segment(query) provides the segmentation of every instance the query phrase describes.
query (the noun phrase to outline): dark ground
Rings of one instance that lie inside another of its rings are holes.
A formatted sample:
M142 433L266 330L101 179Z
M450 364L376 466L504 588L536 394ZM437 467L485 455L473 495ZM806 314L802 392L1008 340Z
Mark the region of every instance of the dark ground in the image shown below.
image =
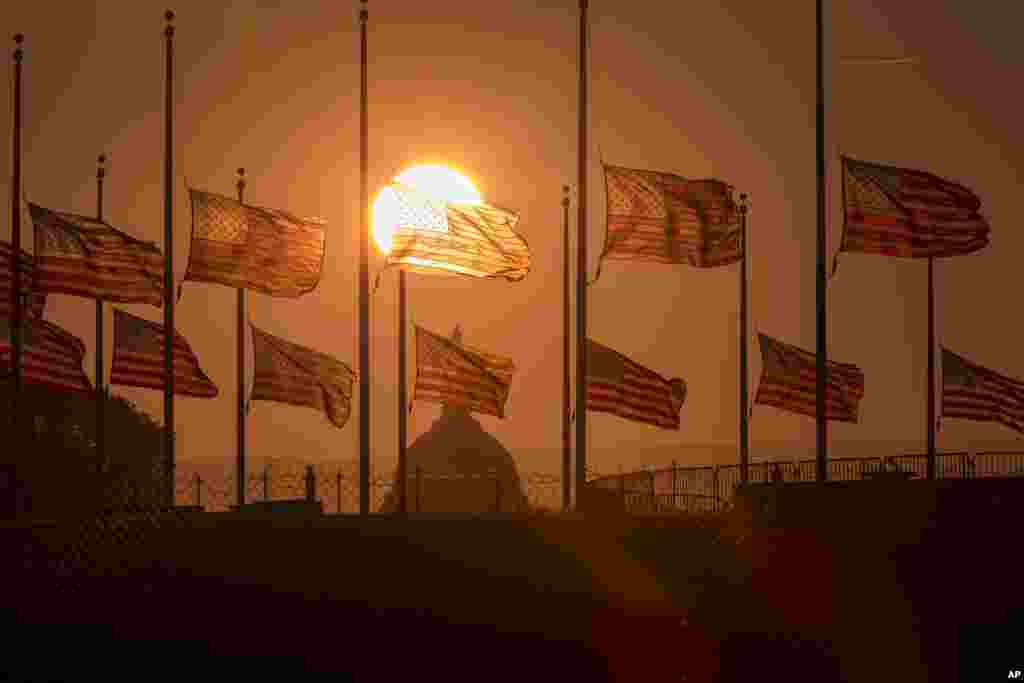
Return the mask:
M93 672L104 680L261 675L297 677L324 672L377 679L502 680L751 681L1006 680L1010 669L1024 669L1024 585L1019 518L976 513L944 517L925 529L892 524L881 533L852 523L826 528L759 528L743 520L620 519L486 520L292 519L222 515L166 515L134 522L77 520L53 526L10 526L2 530L4 651L0 665L11 680L81 680ZM80 557L62 574L60 557Z

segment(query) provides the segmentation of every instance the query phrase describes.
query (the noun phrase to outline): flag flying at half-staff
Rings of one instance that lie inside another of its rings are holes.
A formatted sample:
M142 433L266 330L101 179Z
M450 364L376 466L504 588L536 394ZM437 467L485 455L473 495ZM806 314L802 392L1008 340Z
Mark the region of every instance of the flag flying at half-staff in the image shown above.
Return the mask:
M973 253L989 244L989 224L979 213L981 200L969 189L926 172L858 161L843 156L842 163L845 218L840 251L869 253L912 258L943 257Z
M61 391L92 392L93 388L83 369L85 345L82 340L53 323L45 320L29 318L23 326L22 342L23 346L22 369L25 383L44 385ZM10 338L10 318L0 318L0 373L9 373L12 368L12 346Z
M397 199L396 226L387 260L387 266L399 266L410 272L458 274L478 278L503 278L509 281L521 281L531 269L531 259L527 241L515 230L520 216L515 212L486 204L455 203L435 199L405 185L393 183L390 187Z
M754 403L771 406L787 411L809 416L816 417L816 358L814 354L801 348L784 343L763 334L758 334L762 359L762 374ZM826 419L847 422L858 422L859 403L864 394L864 374L856 365L827 361L828 375L826 379Z
M29 203L35 231L35 260L34 287L37 291L63 294L122 303L144 303L162 307L163 255L153 243L136 239L96 218L51 210Z
M504 418L506 402L510 392L510 383L515 367L511 358L493 354L435 334L417 325L416 330L417 368L413 399L460 407L470 411Z
M669 264L684 264L704 268L722 266L738 262L743 256L739 211L732 197L732 187L722 181L711 179L691 180L673 174L605 165L607 212L607 232L601 260L642 261Z
M665 429L680 430L680 411L687 395L687 385L682 379L676 378L669 380L635 362L618 352L592 340L588 340L587 357L587 408L592 411L613 414L628 420L644 423Z
M0 318L13 318L13 293L12 270L13 248L9 242L0 241ZM21 253L20 266L21 276L20 285L23 295L28 295L28 305L27 312L30 317L43 318L46 301L46 292L34 291L32 287L33 281L34 261L31 255L22 249Z
M998 422L1019 432L1024 432L1024 382L1015 380L983 367L943 348L942 353L942 416L973 420Z
M328 355L297 345L258 329L251 323L254 354L254 380L250 401L263 400L313 408L325 413L331 423L338 428L344 427L350 416L354 381L357 375L348 365Z
M164 341L165 337L163 325L140 318L114 308L114 343L110 384L163 390L165 386L164 375ZM218 388L201 368L198 360L184 337L175 331L173 344L174 372L174 394L204 398L212 398L218 396Z
M251 206L221 195L190 189L193 222L189 260L185 280L204 282L260 292L275 297L296 298L312 291L319 284L325 251L325 222L312 218L299 218L283 211Z

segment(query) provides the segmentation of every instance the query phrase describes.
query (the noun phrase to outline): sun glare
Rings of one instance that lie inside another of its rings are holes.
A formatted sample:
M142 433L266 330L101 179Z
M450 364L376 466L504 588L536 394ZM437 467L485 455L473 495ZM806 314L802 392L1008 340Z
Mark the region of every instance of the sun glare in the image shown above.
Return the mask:
M452 168L439 164L425 164L411 167L401 172L394 178L395 182L405 185L433 199L454 203L481 204L482 199L474 184L465 176ZM396 194L390 186L386 186L378 194L372 206L372 230L375 241L382 252L386 253L390 252L393 236L399 220L400 208Z

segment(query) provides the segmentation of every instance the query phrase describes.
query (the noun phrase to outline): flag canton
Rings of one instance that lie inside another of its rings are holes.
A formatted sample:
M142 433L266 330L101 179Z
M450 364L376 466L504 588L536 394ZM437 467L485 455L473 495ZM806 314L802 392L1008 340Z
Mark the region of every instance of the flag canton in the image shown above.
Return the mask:
M942 361L943 384L951 386L956 385L972 388L977 387L979 383L979 379L976 372L966 364L959 356L948 351L944 351Z
M244 206L235 200L215 194L192 190L191 192L194 206L198 209L196 213L198 218L195 228L195 238L235 244L246 242L247 229Z
M133 353L152 353L161 349L163 340L162 330L155 324L115 309L115 313L117 318L115 332L117 337L116 342L117 348Z
M588 344L586 364L588 379L613 384L622 384L625 378L625 365L621 356L615 351L590 339Z
M444 233L449 229L447 214L447 207L444 202L431 199L410 189L395 185L394 191L399 201L399 211L397 217L397 224L400 229L425 230Z
M618 215L637 216L649 218L665 218L669 215L664 196L655 177L651 177L652 174L613 167L606 167L608 202L611 213Z
M37 255L60 254L88 255L88 250L84 240L78 228L67 221L61 216L44 208L32 206L31 211L35 228L35 240Z

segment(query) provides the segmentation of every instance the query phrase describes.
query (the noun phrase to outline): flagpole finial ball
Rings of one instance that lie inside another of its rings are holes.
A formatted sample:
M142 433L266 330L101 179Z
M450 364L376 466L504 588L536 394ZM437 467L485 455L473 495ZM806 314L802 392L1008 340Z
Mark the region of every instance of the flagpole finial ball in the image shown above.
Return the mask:
M174 12L168 9L165 13L165 19L167 22L171 22L174 20L175 16Z
M21 45L24 41L24 34L20 33L18 33L13 36L15 42L19 45Z
M238 167L237 172L238 176L243 177L245 174L245 169L242 167Z
M106 160L106 155L101 153L98 157L98 163L101 165L105 164Z

